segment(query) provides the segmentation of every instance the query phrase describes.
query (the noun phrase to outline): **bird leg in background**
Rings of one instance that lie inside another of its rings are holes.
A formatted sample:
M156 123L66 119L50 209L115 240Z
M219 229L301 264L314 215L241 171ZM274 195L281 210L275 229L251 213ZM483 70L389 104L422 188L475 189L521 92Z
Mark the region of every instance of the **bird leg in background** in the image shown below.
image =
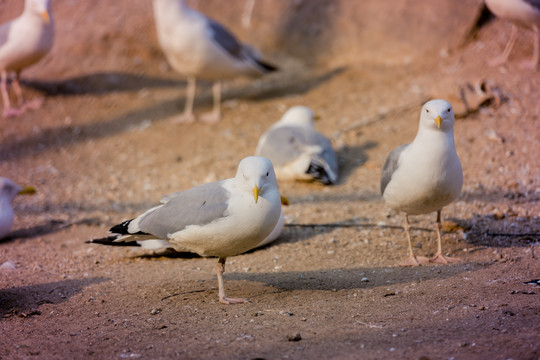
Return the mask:
M8 90L7 87L7 72L3 71L1 75L0 86L0 91L2 95L2 98L4 109L3 113L5 117L17 116L23 113L24 112L20 110L15 108L12 108L10 103Z
M512 24L511 36L502 54L499 56L488 61L488 65L491 66L499 66L503 64L507 61L511 51L517 38L517 35L518 29L516 25Z
M230 298L226 297L224 288L223 275L225 271L225 264L226 258L222 258L220 257L217 264L216 263L216 268L218 283L219 300L221 303L228 304L242 303L249 302L249 300L245 298Z
M437 213L436 225L436 229L438 241L438 249L436 254L435 255L430 261L434 263L447 264L456 263L462 261L458 258L456 258L445 256L442 253L441 236L441 210L438 210Z
M200 121L209 124L214 124L220 121L221 115L220 111L221 103L221 81L217 79L214 83L212 87L213 97L213 108L212 112L205 114L201 115Z
M191 76L187 77L187 82L186 97L184 111L181 115L177 116L172 122L176 124L184 124L193 123L195 119L193 112L193 108L196 90L196 78Z
M536 70L537 68L538 63L540 55L539 49L540 35L539 30L537 25L533 25L532 29L534 33L533 40L533 55L531 59L529 60L523 61L520 63L520 67L525 69Z
M40 108L43 103L43 98L36 98L29 102L25 101L19 80L20 78L20 73L18 70L15 74L15 77L13 81L13 88L17 96L17 97L21 112L23 112L27 109L34 110Z
M415 256L413 252L410 234L409 221L407 213L405 216L405 220L404 228L407 236L409 251L410 254L408 259L398 265L403 266L419 266L419 265L428 263L430 261L425 257L419 256Z

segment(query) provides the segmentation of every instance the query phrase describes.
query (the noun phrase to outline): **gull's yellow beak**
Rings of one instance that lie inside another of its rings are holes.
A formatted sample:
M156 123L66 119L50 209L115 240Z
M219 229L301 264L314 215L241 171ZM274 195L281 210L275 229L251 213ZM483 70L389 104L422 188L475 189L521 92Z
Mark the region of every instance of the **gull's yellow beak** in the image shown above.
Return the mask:
M258 199L260 191L259 187L256 185L255 185L252 190L253 192L255 203L259 202L258 201Z
M48 12L49 11L44 11L40 14L45 23L48 24L50 23L50 16Z
M281 200L281 204L285 206L288 206L289 205L289 201L287 197L283 195L280 195Z
M31 195L36 193L36 189L34 187L30 186L24 186L23 189L18 192L18 195Z
M435 120L434 120L438 128L441 128L442 121L443 121L440 115L439 114Z

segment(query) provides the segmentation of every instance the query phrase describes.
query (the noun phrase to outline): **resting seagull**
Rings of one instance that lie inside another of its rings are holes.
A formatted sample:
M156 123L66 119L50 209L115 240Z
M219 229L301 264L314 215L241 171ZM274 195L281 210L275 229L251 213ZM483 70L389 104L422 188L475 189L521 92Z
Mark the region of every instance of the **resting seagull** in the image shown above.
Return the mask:
M35 188L27 186L28 187L21 187L8 178L0 177L0 240L10 232L14 219L14 212L12 206L13 199L18 195L27 195L35 193Z
M538 64L539 56L540 28L540 0L484 0L487 7L498 17L512 21L511 36L502 54L488 63L493 66L498 66L504 64L507 60L517 38L518 25L532 29L534 33L533 42L533 55L530 60L521 62L522 67L532 69L536 69Z
M257 51L249 46L242 44L224 27L211 19L189 7L184 0L154 0L154 12L159 42L169 63L174 70L186 76L188 81L185 108L183 114L175 121L181 123L189 123L194 121L193 106L196 89L196 78L213 81L213 97L214 103L212 112L201 116L201 121L208 123L214 123L220 120L221 114L220 106L221 100L221 80L241 76L258 76L278 69L274 66L262 61Z
M43 99L38 99L31 102L25 103L19 81L21 71L37 62L49 52L53 45L54 27L50 6L50 0L26 0L23 13L17 18L0 26L0 67L1 77L0 90L4 107L4 113L6 117L19 115L29 108L38 108L41 104ZM8 72L15 72L13 88L17 96L20 108L11 107L7 86L7 80Z
M444 256L442 252L440 228L441 228L441 209L455 200L460 194L463 181L463 176L461 164L455 148L454 139L454 114L451 106L446 100L431 100L424 105L420 115L419 128L416 136L412 143L398 147L391 152L387 158L383 168L381 180L381 193L387 205L391 208L405 213L405 231L407 236L410 256L401 266L415 266L428 262L427 258L415 256L412 249L409 227L409 215L425 214L433 211L437 211L436 226L438 249L434 257L430 261L438 263L454 263L460 259Z
M292 179L301 180L318 180L326 185L335 184L338 179L338 165L337 156L332 147L330 140L314 129L314 113L310 108L303 106L296 106L289 109L278 122L262 135L258 143L255 153L270 159L274 165L277 177L284 180Z
M157 239L165 240L176 250L182 252L193 252L203 256L219 257L216 269L218 281L219 301L226 304L248 302L247 298L226 298L223 282L226 258L243 253L255 247L271 234L280 220L281 208L281 201L276 178L271 161L262 157L246 157L239 163L236 177L202 185L178 193L163 204L150 209L138 217L112 227L110 231L117 235L117 242L143 241Z

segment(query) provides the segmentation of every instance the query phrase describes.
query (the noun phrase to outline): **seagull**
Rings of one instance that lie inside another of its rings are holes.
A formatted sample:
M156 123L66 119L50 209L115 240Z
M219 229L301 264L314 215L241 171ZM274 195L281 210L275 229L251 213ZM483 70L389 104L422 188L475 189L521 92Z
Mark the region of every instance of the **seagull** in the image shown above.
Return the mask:
M116 242L144 241L157 239L166 241L178 252L193 252L203 256L211 256L219 258L216 268L220 302L227 304L249 302L243 298L230 298L226 296L223 281L226 258L243 253L255 247L271 234L280 220L281 212L281 199L272 163L264 157L251 156L243 159L239 164L236 176L233 178L205 184L177 193L162 204L152 208L134 219L125 221L111 228L110 232L116 235ZM97 239L90 242L98 242L104 239Z
M504 64L507 60L514 44L517 38L518 25L532 29L534 33L533 42L533 55L530 60L521 62L522 67L530 69L536 69L538 64L539 56L540 28L540 0L485 0L486 7L498 17L512 21L511 36L502 54L488 63L492 66L498 66Z
M18 195L28 195L33 194L36 192L35 188L29 186L21 187L8 178L0 177L0 239L4 238L10 231L14 220L14 212L11 204L14 198Z
M434 257L429 261L443 264L458 262L460 259L444 256L442 252L440 228L441 228L441 209L455 200L460 194L463 182L463 174L461 164L455 148L454 139L454 114L451 104L444 100L431 100L424 105L421 111L418 132L412 143L397 147L388 155L382 171L381 182L381 193L387 205L391 208L405 213L405 231L407 236L410 256L401 266L416 266L428 262L427 258L415 256L412 249L409 227L409 215L425 214L431 212L437 211L436 230L438 242L438 250Z
M0 87L4 108L4 117L21 115L27 108L38 108L41 104L43 99L40 99L25 103L19 81L21 71L37 62L49 52L53 45L54 33L54 24L50 7L50 0L26 0L23 13L17 18L0 26L0 66L1 78ZM10 71L15 73L13 87L18 99L20 108L11 107L7 87L7 78Z
M273 162L278 179L317 180L326 185L335 184L338 179L338 163L336 154L329 139L314 129L314 123L315 115L309 107L303 106L295 106L286 111L280 120L261 136L254 154L268 158Z
M259 53L253 48L248 45L242 44L223 26L199 12L189 7L184 0L154 0L154 14L159 42L169 63L174 70L186 76L188 81L186 100L184 112L174 121L178 123L190 123L194 121L193 106L196 89L196 78L213 81L213 111L200 117L200 121L207 123L217 123L221 117L220 103L221 99L221 80L241 76L258 76L278 69L274 66L263 61Z

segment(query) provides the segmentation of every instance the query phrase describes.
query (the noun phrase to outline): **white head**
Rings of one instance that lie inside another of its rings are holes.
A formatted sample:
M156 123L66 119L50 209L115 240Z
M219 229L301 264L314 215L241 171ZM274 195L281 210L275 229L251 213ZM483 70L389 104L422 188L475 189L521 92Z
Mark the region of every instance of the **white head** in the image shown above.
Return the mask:
M280 126L287 125L292 125L313 127L315 116L313 112L309 107L303 106L294 106L286 111L282 117L277 124L282 125Z
M40 15L45 23L50 23L51 19L51 0L26 0L25 5L25 11L27 11Z
M19 195L30 195L36 192L35 188L28 186L23 188L15 183L9 179L4 177L0 177L0 201L8 201L10 204L16 196Z
M429 101L424 105L421 111L419 123L420 129L425 129L440 130L444 132L453 132L454 124L454 113L451 104L444 100L438 99Z
M271 161L264 157L256 156L251 156L243 159L239 164L235 179L240 182L241 186L246 185L246 191L248 187L253 192L255 203L257 203L259 195L263 196L265 192L273 188L277 188L277 181L273 166Z
M10 203L21 190L23 190L22 187L21 187L8 178L0 177L0 199L6 201L6 200Z

